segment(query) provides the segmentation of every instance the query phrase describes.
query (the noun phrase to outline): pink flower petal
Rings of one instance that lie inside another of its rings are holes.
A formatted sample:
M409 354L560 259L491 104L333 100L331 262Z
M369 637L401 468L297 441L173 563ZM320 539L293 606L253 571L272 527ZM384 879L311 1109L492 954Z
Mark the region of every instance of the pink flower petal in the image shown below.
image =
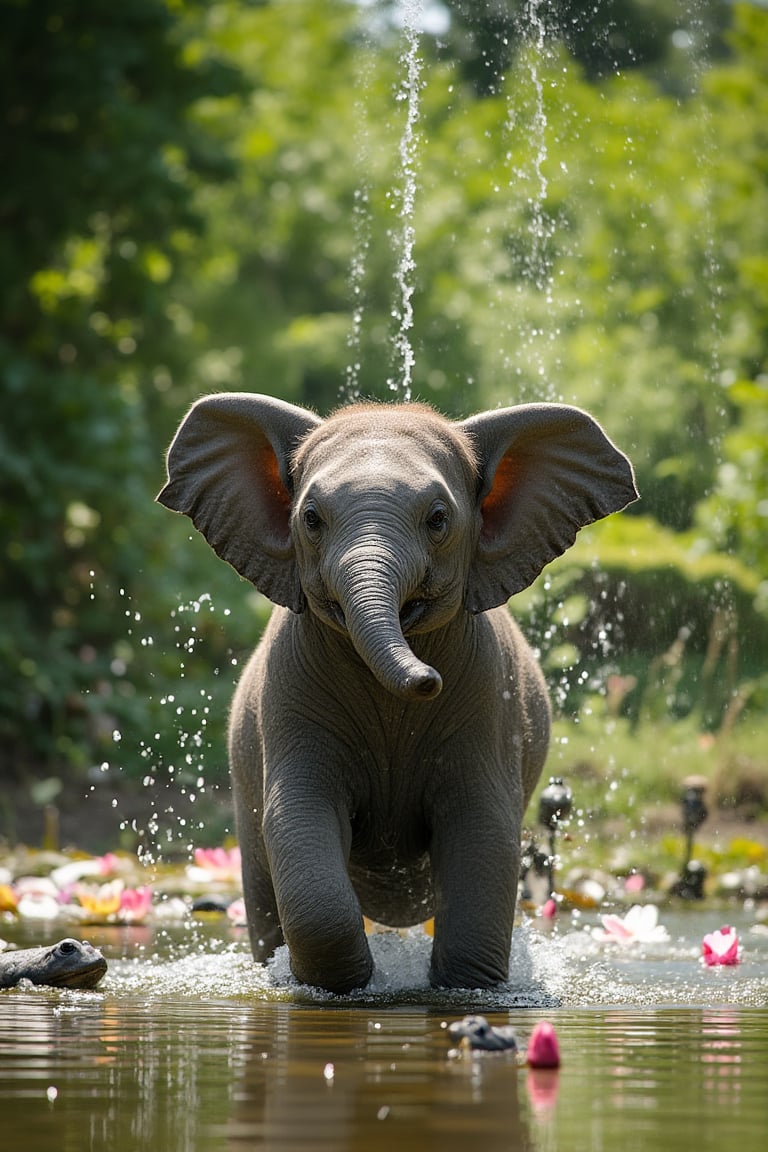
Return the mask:
M97 859L99 870L103 875L107 875L115 871L119 863L117 856L113 853L109 852Z
M631 927L627 927L623 918L613 914L606 914L601 916L602 923L606 932L609 936L622 943L631 941L634 937L634 933Z
M546 1021L541 1021L535 1026L531 1036L526 1057L528 1065L533 1068L555 1068L560 1066L559 1044L553 1025Z
M712 933L705 935L702 942L702 955L706 966L731 966L739 963L739 941L735 929L729 926L724 927Z

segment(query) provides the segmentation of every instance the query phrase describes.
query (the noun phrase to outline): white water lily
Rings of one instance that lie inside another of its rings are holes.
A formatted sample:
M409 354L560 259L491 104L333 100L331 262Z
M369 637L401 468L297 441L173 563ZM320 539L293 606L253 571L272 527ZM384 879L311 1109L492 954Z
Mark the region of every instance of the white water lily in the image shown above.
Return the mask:
M592 934L594 939L604 942L617 943L624 947L637 943L643 944L663 942L670 938L666 928L658 923L658 908L652 904L645 905L633 905L624 917L613 914L608 914L601 916L603 928L594 928Z

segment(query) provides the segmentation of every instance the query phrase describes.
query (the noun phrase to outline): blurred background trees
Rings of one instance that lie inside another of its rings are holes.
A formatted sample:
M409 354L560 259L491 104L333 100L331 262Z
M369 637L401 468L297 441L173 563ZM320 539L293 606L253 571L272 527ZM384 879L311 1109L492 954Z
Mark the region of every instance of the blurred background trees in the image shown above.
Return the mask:
M397 270L402 230L403 39L398 4L328 0L135 0L117 7L89 0L0 0L3 180L0 189L0 548L0 772L3 778L90 786L95 774L196 781L224 777L223 720L238 662L257 639L270 607L213 556L185 524L154 505L168 440L187 405L205 391L234 388L269 392L324 412L355 395L397 398ZM541 650L562 711L572 717L619 672L635 677L624 707L638 723L651 698L654 661L679 661L662 694L665 714L689 716L706 732L760 713L768 696L764 656L768 642L768 381L766 373L768 318L768 12L752 3L552 0L476 3L425 3L417 155L412 391L452 416L529 399L561 400L591 409L635 462L643 501L630 513L597 527L512 606Z

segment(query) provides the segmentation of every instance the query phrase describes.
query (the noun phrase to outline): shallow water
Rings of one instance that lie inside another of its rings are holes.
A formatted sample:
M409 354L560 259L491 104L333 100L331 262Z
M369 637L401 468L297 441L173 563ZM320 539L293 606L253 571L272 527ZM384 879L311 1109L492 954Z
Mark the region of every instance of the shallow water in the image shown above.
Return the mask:
M492 994L435 993L425 983L430 941L421 934L373 936L376 970L373 986L351 998L333 998L291 983L284 953L268 969L251 963L242 934L218 921L165 930L96 928L80 933L102 947L111 967L98 989L90 992L21 987L0 993L0 1146L34 1152L56 1148L100 1152L244 1149L465 1149L478 1139L488 1149L587 1149L765 1149L768 1133L768 940L751 915L697 909L662 913L670 941L623 951L596 943L579 926L596 924L597 917L565 918L551 931L529 922L515 932L509 989ZM563 1063L558 1072L532 1072L506 1054L451 1058L446 1023L481 1009L495 1024L512 1022L523 1045L535 1023L544 1017L556 1024ZM698 961L701 935L726 922L736 923L745 952L738 968L704 969ZM2 928L23 946L68 934L53 927Z

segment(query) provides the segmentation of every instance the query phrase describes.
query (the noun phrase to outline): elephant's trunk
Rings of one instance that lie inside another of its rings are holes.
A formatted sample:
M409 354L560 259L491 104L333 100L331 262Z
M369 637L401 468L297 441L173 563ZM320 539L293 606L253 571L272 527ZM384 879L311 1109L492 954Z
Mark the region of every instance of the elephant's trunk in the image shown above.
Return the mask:
M388 691L401 698L411 700L428 700L438 695L442 687L442 678L436 670L416 657L404 638L400 621L400 609L408 589L402 573L398 573L398 565L384 561L373 565L368 556L358 563L348 556L341 568L343 575L339 583L338 593L346 627L355 649L377 679Z

